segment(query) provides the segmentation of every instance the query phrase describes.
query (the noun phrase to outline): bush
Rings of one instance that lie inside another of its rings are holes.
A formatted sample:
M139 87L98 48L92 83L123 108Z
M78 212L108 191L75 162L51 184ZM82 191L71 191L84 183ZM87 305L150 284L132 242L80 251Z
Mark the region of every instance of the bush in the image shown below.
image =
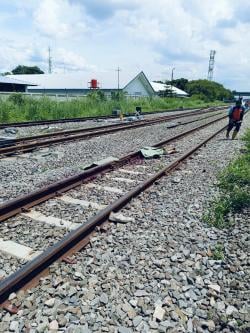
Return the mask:
M24 104L25 102L25 98L23 94L21 93L15 93L11 94L8 98L8 101L18 106L20 106Z

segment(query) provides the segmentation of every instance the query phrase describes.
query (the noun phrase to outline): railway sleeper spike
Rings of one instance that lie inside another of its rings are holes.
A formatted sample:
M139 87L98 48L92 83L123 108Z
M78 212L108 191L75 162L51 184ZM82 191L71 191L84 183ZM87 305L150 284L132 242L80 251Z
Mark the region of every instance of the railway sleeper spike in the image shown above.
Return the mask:
M60 197L64 195L65 194L61 191L56 191L55 194L56 197Z
M25 207L25 206L21 208L21 212L23 213L27 213L31 211L31 208L27 207Z
M13 315L18 313L19 309L18 307L13 304L8 300L9 301L5 301L2 305L2 308L8 312Z
M64 256L63 258L62 256L61 262L63 262L67 264L74 265L72 264L77 264L77 260L76 259L69 256Z

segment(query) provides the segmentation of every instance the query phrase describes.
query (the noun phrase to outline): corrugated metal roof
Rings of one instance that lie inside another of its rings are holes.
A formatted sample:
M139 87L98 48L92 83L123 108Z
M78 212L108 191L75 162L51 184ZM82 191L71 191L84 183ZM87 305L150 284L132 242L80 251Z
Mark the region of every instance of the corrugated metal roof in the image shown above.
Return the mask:
M31 86L29 85L34 85L34 84L30 82L24 81L14 78L12 77L15 75L10 76L6 76L0 75L0 83L13 84L27 85Z
M57 74L42 74L20 75L15 75L15 77L21 80L28 80L38 86L31 89L88 89L90 80L95 78L98 82L101 89L117 89L117 74L114 70L113 72L104 72L100 73L92 72L63 73ZM124 79L120 76L120 87L122 88L125 84ZM14 78L11 74L10 78Z
M150 83L153 88L155 92L159 92L164 91L167 89L171 89L172 86L172 89L173 93L177 95L181 95L188 96L188 94L184 91L180 89L170 85L168 85L161 83L151 81Z
M63 89L67 90L74 89L88 89L91 79L97 79L100 89L117 89L117 72L79 72L75 73L45 74L26 74L18 75L0 76L0 83L2 78L11 81L8 83L18 83L28 85L33 85L32 89ZM143 77L149 85L156 93L167 89L171 89L171 86L166 84L149 81L144 73L142 71L136 76L125 86L126 83L122 77L120 77L120 88L126 87L127 85L135 79ZM172 88L174 93L177 95L188 96L186 92L173 86Z

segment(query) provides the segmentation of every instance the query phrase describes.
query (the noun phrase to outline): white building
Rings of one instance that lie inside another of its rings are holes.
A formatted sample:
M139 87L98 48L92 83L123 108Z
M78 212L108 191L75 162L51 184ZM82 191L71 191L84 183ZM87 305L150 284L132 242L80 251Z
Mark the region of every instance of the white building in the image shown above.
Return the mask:
M149 81L143 71L142 71L126 85L123 89L123 91L127 93L128 95L132 95L144 97L149 97L156 96L160 95L163 91L169 90L177 97L188 97L188 94L184 91L173 86L167 85L162 83L158 83L153 81Z
M91 81L95 81L99 89L108 95L113 91L117 91L117 76L109 73L94 73L78 72L76 73L54 74L42 74L10 75L7 77L33 83L35 86L28 87L28 92L32 93L78 95L85 95L90 91ZM146 97L151 97L159 95L161 92L166 90L169 86L151 81L147 78L143 71L140 72L130 81L126 85L121 76L120 81L120 89L129 96ZM172 90L175 95L179 97L186 97L189 95L178 88L172 87Z

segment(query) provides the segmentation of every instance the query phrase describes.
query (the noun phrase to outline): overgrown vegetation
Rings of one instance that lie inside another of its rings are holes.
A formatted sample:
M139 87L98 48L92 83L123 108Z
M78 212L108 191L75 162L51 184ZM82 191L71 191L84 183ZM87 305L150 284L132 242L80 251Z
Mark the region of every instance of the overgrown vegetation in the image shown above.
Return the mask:
M173 80L172 84L176 87L185 91L192 96L200 99L206 102L217 100L230 100L234 98L233 92L228 89L226 89L223 85L213 81L203 80L196 80L188 81L187 79L181 78L179 79ZM166 84L171 84L171 81L167 81Z
M209 210L203 219L209 224L219 228L223 228L233 223L233 214L241 212L245 208L250 207L250 129L249 129L243 139L245 142L245 148L242 156L241 156L230 164L219 176L219 185L220 193L219 197L212 202Z
M194 107L203 107L221 104L221 102L208 103L195 97L186 99L172 98L147 98L133 99L127 98L122 94L112 94L111 99L107 99L105 95L100 91L98 92L93 92L86 97L63 101L57 101L45 96L38 99L28 97L20 93L14 93L7 98L6 100L0 99L0 122L16 122L38 120L46 120L62 118L69 118L89 116L111 115L113 109L119 109L125 114L133 114L136 106L141 106L143 112L158 110Z

